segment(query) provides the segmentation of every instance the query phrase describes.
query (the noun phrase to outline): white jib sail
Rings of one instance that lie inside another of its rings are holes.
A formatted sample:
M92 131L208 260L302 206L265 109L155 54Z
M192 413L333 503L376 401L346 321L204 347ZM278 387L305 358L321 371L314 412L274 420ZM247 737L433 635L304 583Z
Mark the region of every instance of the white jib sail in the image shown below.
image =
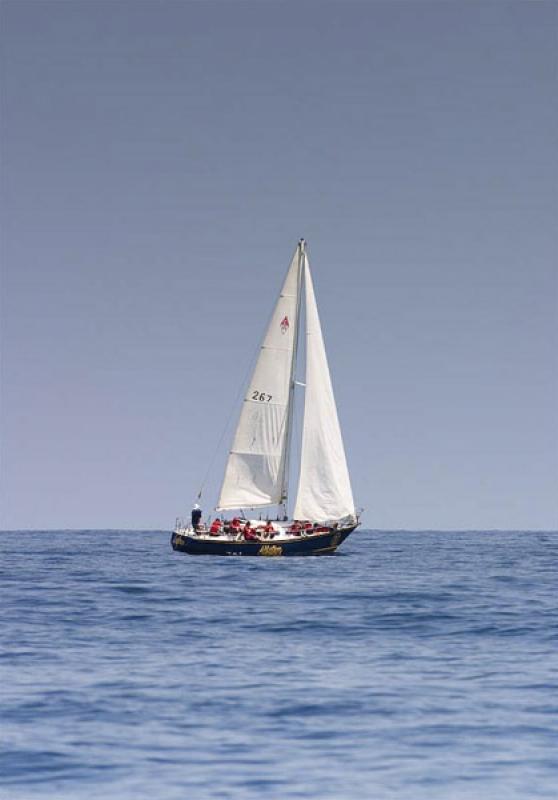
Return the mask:
M231 451L228 458L217 509L237 509L279 504L281 501L290 391L293 348L296 337L300 275L299 252L298 247L290 266L263 342L257 362L245 397Z
M345 454L318 313L308 261L305 254L306 332L306 385L300 475L294 514L294 519L318 521L338 520L355 513L355 509Z

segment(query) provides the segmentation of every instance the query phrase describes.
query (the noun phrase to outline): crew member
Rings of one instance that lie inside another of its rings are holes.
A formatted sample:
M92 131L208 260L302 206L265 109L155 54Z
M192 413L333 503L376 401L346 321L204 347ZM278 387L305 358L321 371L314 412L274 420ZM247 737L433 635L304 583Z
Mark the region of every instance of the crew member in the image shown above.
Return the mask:
M197 531L202 515L202 511L199 505L195 503L192 510L191 514L191 518L192 528Z
M289 530L290 533L295 536L301 536L301 526L299 522L298 521L294 521Z
M210 532L209 530L210 535L215 536L219 535L221 532L221 521L219 518L215 518L217 519L214 519L210 527Z
M243 533L245 540L253 541L257 541L258 538L254 530L252 528L249 519L244 526Z

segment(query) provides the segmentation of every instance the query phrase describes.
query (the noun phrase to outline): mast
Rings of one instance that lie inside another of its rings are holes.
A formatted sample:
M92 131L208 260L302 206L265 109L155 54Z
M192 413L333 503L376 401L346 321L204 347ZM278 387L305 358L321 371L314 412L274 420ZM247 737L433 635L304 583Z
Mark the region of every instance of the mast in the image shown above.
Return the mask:
M303 267L304 263L306 242L302 237L298 244L297 290L294 339L290 374L288 408L287 413L285 447L282 472L281 493L281 500L280 504L283 512L283 517L287 517L288 488L290 455L292 440L292 434L294 410L294 396L298 343L300 323L300 314L301 300Z

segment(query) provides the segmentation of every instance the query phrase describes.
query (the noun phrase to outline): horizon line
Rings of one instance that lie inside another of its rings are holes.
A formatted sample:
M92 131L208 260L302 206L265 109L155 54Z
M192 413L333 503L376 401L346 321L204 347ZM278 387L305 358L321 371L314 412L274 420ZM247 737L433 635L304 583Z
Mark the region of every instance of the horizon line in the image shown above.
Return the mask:
M558 529L536 528L434 528L422 527L420 528L361 528L359 532L380 533L547 533L558 534ZM116 532L129 533L172 533L172 528L75 528L12 528L0 529L0 534L15 533L83 533L87 532L102 533Z

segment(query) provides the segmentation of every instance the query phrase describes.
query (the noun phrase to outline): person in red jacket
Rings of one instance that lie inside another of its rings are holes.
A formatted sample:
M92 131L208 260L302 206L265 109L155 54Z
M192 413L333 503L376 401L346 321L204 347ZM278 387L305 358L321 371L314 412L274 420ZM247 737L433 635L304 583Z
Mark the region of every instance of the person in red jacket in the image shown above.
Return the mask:
M271 539L273 539L276 533L272 523L268 520L264 528L265 537Z
M291 533L291 535L297 536L301 536L301 526L299 522L295 521L292 524L289 529L289 533Z
M252 529L250 521L248 520L245 525L243 531L244 539L250 541L257 541L258 538L254 530Z
M211 536L216 536L220 534L221 532L221 520L217 518L211 523L210 530L209 532Z

